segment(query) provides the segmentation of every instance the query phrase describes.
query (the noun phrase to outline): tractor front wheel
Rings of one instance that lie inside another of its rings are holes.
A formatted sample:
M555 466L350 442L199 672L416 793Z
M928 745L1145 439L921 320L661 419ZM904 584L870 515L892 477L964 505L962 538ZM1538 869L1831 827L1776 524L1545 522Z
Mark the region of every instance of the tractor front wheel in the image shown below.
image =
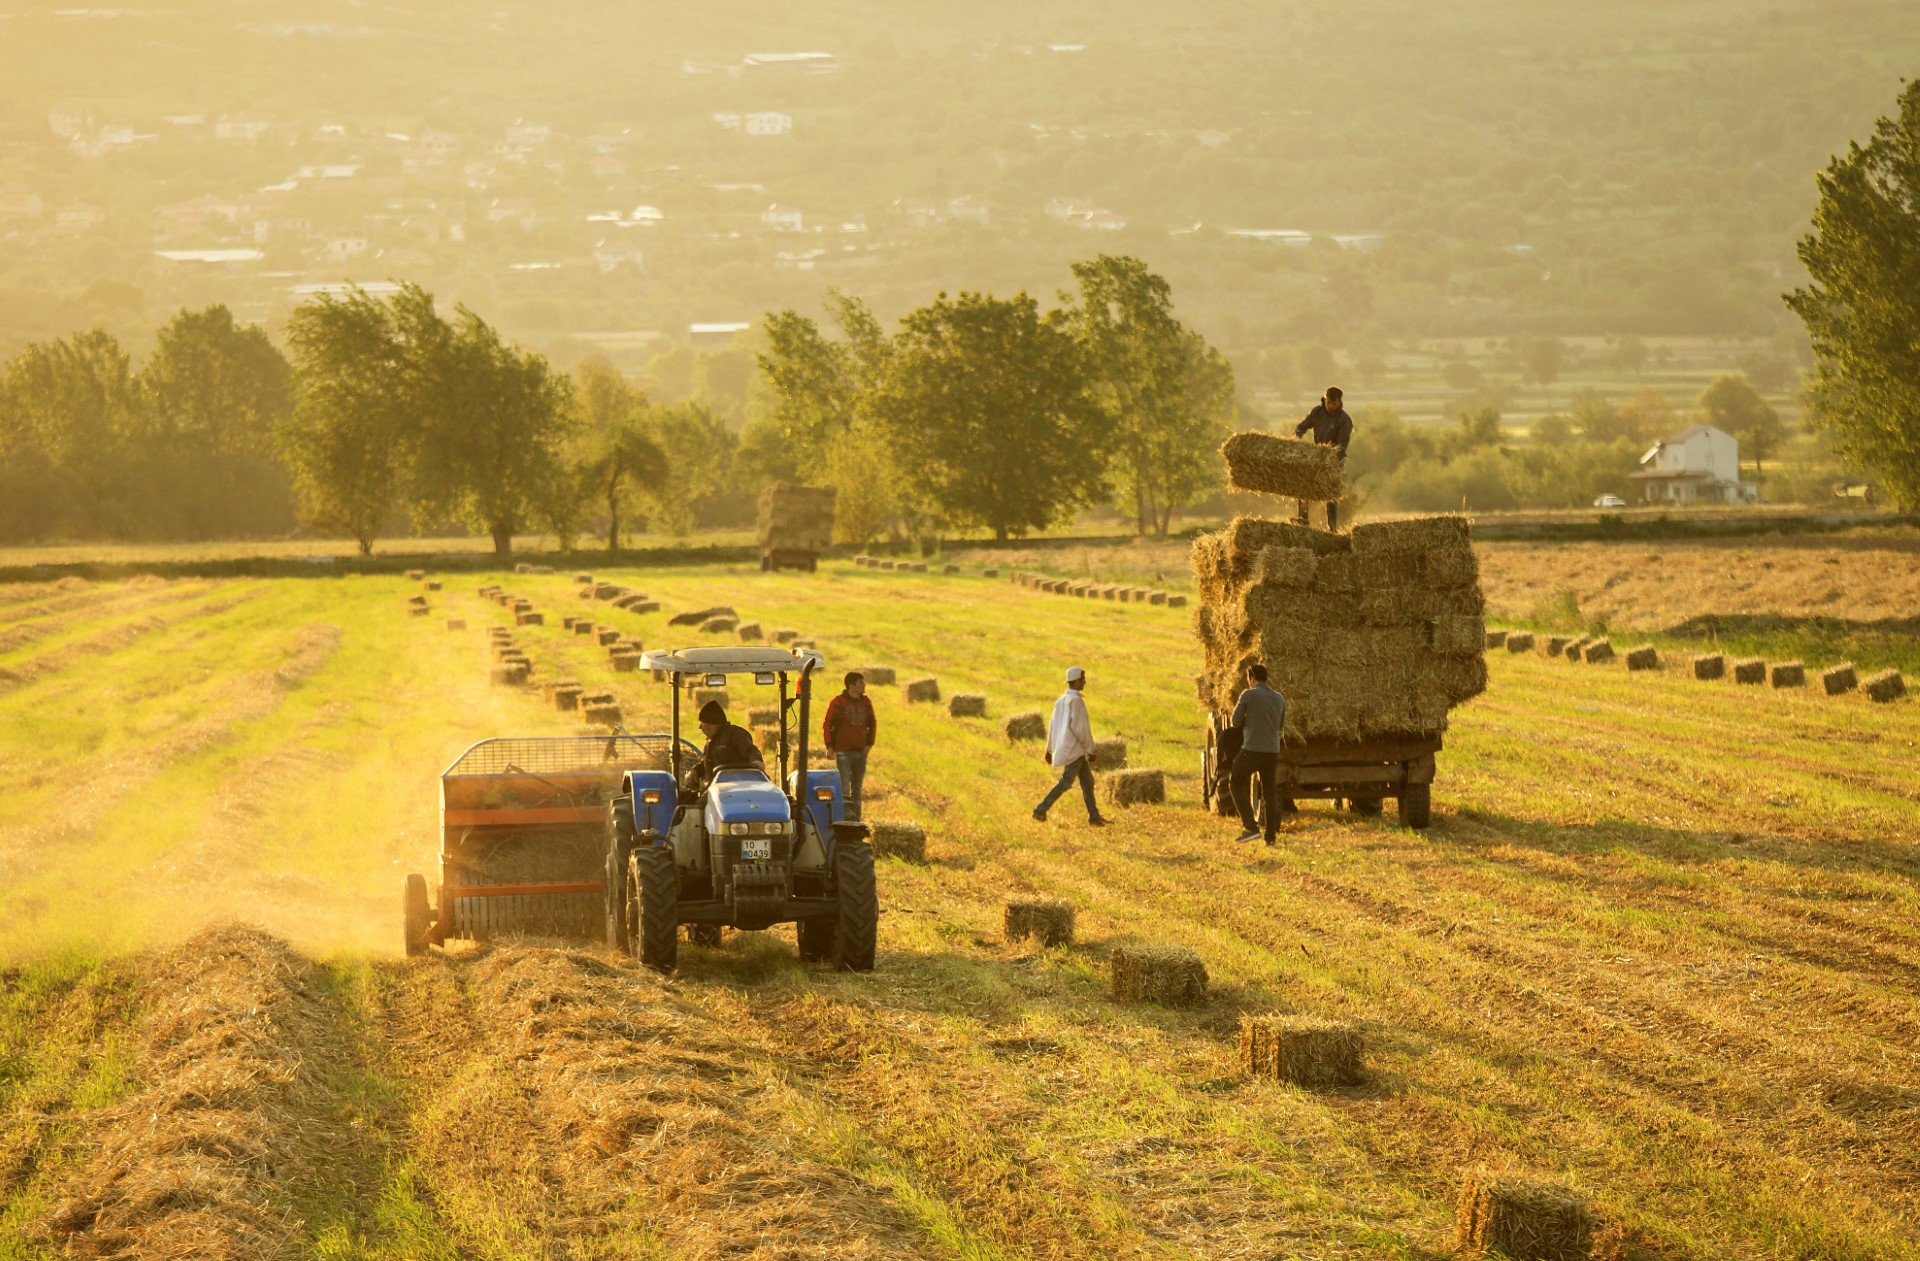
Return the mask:
M407 955L414 956L426 953L428 949L428 934L432 920L425 877L418 874L408 874L405 879L403 902L405 948Z
M677 966L679 876L672 849L650 846L634 851L629 865L628 890L631 939L643 964L662 972L671 972Z
M878 911L873 849L867 844L848 843L835 847L834 862L838 907L835 923L834 961L840 971L870 972L875 965Z

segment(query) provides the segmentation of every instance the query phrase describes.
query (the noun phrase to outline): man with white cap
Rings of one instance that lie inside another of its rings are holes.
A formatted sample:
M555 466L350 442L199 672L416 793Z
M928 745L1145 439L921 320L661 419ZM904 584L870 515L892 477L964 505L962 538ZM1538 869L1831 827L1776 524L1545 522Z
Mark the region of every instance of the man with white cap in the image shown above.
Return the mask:
M1100 816L1096 802L1092 766L1096 759L1088 713L1082 693L1086 684L1086 673L1080 666L1071 666L1066 673L1067 689L1055 703L1045 753L1046 763L1060 770L1060 779L1033 812L1035 821L1044 822L1050 809L1076 779L1080 784L1092 827L1104 826L1107 821Z

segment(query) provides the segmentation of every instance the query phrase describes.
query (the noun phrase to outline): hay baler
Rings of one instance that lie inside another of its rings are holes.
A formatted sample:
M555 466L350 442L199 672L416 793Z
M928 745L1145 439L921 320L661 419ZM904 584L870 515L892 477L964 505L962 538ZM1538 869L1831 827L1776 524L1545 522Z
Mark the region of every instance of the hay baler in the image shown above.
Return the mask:
M839 772L806 766L812 675L824 662L813 650L719 646L645 652L640 666L673 686L671 763L666 768L629 771L610 816L609 855L626 871L624 912L612 931L614 942L659 971L676 967L681 927L700 944L717 944L723 927L753 931L794 922L802 958L831 962L843 970L868 971L874 966L878 908L870 830L845 819ZM760 763L703 768L684 754L679 734L683 693L694 687L724 688L729 677L749 677L757 686L777 687L780 721L773 773Z
M623 788L627 773L669 765L675 756L671 736L617 733L609 735L487 739L468 748L441 776L440 878L433 898L425 875L408 874L403 891L406 953L419 954L450 939L480 940L516 933L602 940L624 897L624 872L610 863L606 841L610 804Z

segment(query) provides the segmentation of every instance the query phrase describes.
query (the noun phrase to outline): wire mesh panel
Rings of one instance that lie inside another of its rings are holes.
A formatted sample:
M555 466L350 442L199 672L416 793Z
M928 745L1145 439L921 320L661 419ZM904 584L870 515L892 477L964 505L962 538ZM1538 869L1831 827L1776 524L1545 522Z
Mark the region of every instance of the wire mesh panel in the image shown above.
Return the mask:
M443 775L447 777L485 775L536 774L615 774L632 769L649 769L666 764L674 741L669 735L616 733L603 736L521 737L488 739L471 746ZM683 747L699 752L683 740Z

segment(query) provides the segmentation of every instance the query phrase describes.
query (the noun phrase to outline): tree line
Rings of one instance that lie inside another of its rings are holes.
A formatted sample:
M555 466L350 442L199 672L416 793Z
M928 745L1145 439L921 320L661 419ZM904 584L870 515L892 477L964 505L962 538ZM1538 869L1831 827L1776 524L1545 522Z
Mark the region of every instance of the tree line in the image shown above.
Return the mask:
M1133 517L1139 533L1167 533L1175 513L1224 482L1218 452L1236 413L1233 371L1222 355L1175 316L1169 285L1136 258L1101 256L1072 266L1078 290L1047 311L1030 294L944 293L905 316L891 336L862 301L832 290L827 309L839 336L828 336L816 321L791 309L769 316L760 366L773 396L771 414L796 468L839 488L838 533L860 544L882 535L982 528L1002 540L1060 524L1084 507L1112 501Z

